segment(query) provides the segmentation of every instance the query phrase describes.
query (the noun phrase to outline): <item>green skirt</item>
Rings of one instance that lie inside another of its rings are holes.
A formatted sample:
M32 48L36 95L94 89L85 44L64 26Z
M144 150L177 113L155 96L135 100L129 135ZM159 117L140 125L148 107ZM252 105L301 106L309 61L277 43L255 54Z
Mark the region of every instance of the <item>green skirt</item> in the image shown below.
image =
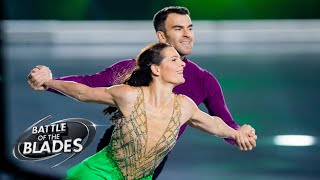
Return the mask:
M125 179L121 171L117 165L113 160L110 154L108 151L107 147L102 150L86 159L79 164L73 167L67 171L67 175L65 179L66 180L119 180L123 180ZM152 180L152 177L153 173L149 174L151 175L141 178L139 179L141 180Z

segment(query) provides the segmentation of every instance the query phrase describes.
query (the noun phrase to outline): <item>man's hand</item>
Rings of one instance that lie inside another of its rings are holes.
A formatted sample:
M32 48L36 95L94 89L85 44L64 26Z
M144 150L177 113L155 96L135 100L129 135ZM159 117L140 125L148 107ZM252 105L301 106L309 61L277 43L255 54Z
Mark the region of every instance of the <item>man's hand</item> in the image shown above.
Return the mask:
M48 67L41 65L39 65L34 68L33 68L28 76L28 82L32 89L37 90L45 90L48 88L42 85L49 79L52 79L52 75L51 71Z
M242 126L237 130L236 143L240 150L246 150L244 151L251 150L255 147L256 147L256 143L257 137L255 134L255 129L250 126L251 125L244 125Z

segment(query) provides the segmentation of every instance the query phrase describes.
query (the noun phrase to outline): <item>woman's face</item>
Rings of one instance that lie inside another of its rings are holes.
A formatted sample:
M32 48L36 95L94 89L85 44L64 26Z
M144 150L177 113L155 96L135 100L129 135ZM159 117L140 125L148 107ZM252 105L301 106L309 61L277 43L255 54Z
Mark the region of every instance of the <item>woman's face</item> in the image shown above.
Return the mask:
M165 57L161 62L159 66L160 76L161 79L165 82L171 83L175 85L178 85L184 83L185 81L183 74L183 70L185 66L185 62L181 60L180 56L176 50L172 47L168 47L163 50L163 56Z

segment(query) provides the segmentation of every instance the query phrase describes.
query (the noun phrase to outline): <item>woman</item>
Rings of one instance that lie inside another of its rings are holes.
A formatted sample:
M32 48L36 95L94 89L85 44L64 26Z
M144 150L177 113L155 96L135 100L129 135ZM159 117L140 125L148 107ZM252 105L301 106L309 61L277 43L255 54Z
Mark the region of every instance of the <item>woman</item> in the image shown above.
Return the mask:
M237 144L241 144L242 134L226 125L219 117L212 117L198 109L194 102L186 96L173 94L172 91L175 86L184 82L183 71L185 64L180 58L179 54L171 45L164 43L156 43L150 45L143 49L137 58L137 69L135 69L125 84L113 86L108 88L91 88L84 85L72 82L64 82L47 78L43 79L44 85L57 90L80 101L101 103L119 108L112 121L115 126L110 144L101 151L88 158L78 165L70 169L67 173L67 179L151 179L153 172L168 152L172 149L176 142L180 126L185 123L204 131L222 138L231 138L236 140Z

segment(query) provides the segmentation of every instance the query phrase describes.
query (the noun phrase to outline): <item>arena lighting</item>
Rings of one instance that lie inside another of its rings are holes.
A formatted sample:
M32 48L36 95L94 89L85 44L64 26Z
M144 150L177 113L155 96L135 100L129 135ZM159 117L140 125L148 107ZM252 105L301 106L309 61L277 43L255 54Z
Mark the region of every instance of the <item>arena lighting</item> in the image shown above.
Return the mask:
M93 125L96 129L96 127L105 126L110 126L106 124L107 125L102 125L94 124L93 122Z
M311 146L316 144L316 138L312 136L306 135L277 135L279 136L275 136L273 140L274 144L280 146Z

